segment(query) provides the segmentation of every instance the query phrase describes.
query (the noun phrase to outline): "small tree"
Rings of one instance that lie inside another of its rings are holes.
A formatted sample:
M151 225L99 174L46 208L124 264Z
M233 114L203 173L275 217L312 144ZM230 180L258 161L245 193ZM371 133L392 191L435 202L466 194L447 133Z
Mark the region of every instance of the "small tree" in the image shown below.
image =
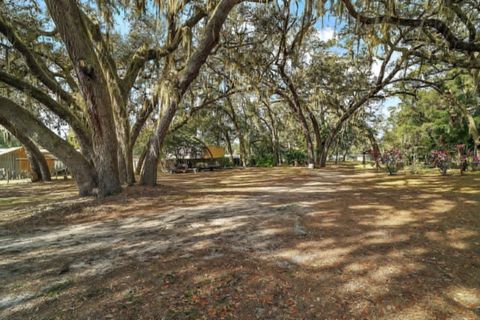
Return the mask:
M442 176L445 176L447 173L448 167L449 169L450 158L448 154L445 150L435 150L433 151L432 152L432 156L434 165L439 169Z
M392 150L384 152L384 153L381 158L382 159L382 163L384 164L389 175L393 175L396 174L402 162L402 156L400 151L398 150L392 149Z

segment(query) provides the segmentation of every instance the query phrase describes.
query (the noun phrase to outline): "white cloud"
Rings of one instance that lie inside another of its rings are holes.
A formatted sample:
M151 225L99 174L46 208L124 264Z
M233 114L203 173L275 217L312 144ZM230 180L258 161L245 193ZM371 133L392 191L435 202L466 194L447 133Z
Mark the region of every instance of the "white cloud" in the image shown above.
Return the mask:
M320 41L325 41L325 42L335 38L335 31L334 29L330 27L325 27L327 28L322 28L317 30L316 35Z
M373 61L371 68L372 75L375 77L378 77L379 74L381 69L382 64L382 60L378 59L379 58L374 58Z

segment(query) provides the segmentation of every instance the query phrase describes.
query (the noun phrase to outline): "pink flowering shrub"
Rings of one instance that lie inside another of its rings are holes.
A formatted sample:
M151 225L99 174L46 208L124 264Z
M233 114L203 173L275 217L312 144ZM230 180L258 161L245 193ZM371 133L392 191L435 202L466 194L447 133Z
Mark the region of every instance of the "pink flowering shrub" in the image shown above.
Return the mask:
M432 151L432 156L434 165L439 169L442 176L445 176L449 167L450 162L450 158L447 152L443 150L436 150Z
M473 170L474 170L480 166L480 157L477 155L473 155L472 153L471 160L471 165Z
M389 175L394 175L398 170L401 164L402 160L402 156L400 151L392 149L392 150L384 152L384 153L381 158L383 164L384 164Z

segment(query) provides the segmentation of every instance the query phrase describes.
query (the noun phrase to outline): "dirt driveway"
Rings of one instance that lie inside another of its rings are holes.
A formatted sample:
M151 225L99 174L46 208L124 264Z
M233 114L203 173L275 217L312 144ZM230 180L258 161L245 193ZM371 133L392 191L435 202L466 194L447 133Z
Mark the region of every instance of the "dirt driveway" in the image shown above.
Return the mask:
M71 182L34 185L12 185L0 188L0 319L7 319L479 319L480 313L480 176L390 176L369 171L356 172L353 168L340 167L321 170L295 168L247 169L160 176L161 187L155 188L130 187L122 194L105 200L79 199Z

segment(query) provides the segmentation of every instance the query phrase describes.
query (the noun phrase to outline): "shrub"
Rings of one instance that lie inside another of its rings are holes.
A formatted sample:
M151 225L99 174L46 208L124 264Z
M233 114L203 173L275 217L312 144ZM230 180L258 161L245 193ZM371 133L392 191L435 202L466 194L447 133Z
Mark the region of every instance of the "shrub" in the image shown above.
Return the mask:
M476 171L475 170L480 166L480 157L478 155L474 155L472 154L471 164L472 168L472 170Z
M284 156L286 161L289 165L293 165L295 162L295 161L300 165L304 163L305 163L306 159L307 158L305 153L304 152L299 150L289 149L284 152Z
M447 152L443 150L436 150L432 151L432 156L434 165L439 169L442 176L445 176L449 167L450 163L450 158Z
M259 156L255 158L255 162L256 166L261 167L273 167L274 165L273 155L269 154L267 155L265 155Z
M384 152L384 153L381 158L383 164L384 164L387 171L390 175L392 175L396 174L400 167L402 163L402 156L400 151L392 149L392 150Z

